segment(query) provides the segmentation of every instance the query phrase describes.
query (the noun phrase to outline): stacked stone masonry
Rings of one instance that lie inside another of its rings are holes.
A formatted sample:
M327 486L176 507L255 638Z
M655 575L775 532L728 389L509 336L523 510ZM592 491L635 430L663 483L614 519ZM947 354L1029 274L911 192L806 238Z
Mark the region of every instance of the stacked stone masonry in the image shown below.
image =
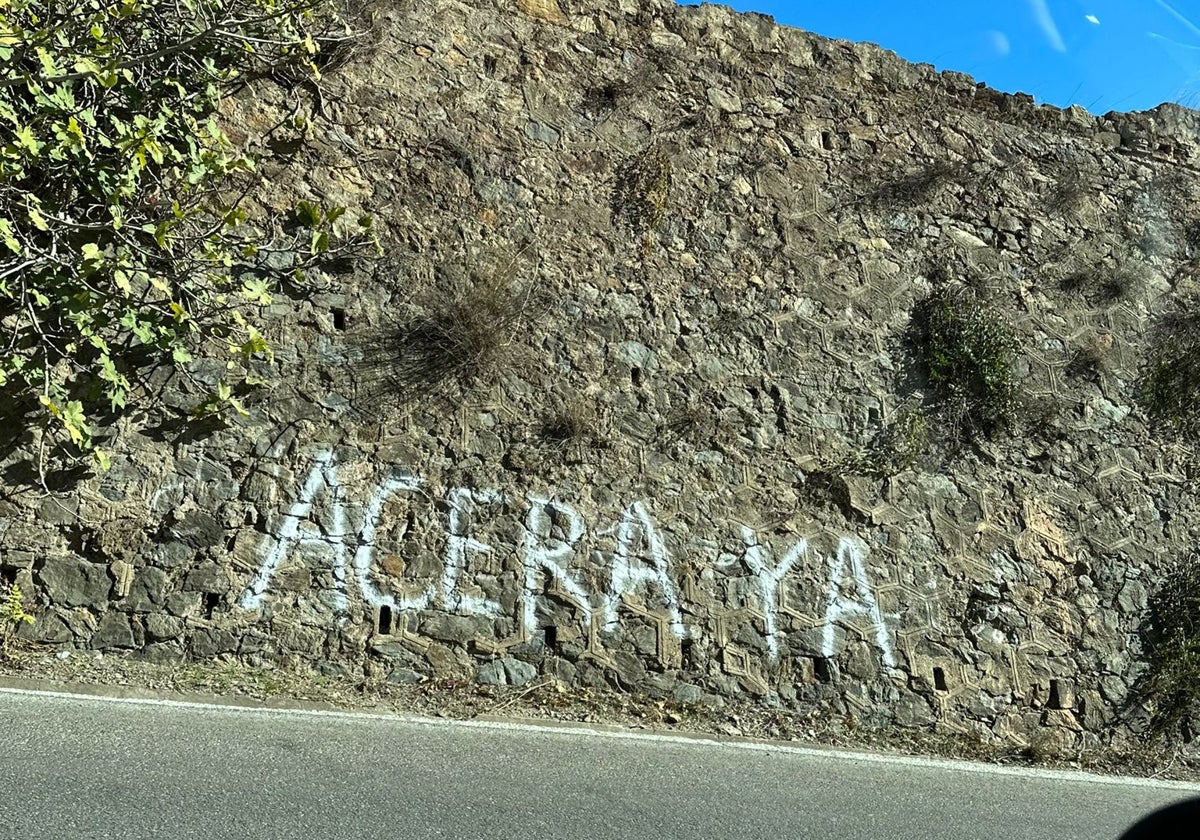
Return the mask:
M1190 553L1200 528L1193 447L1152 424L1135 399L1156 320L1197 289L1200 132L1196 113L1172 106L1104 117L1041 106L866 45L837 42L718 6L678 7L661 0L395 0L380 10L378 45L328 77L307 148L268 143L261 169L270 182L250 204L258 218L313 198L375 215L387 255L348 272L320 274L307 294L279 298L261 313L275 348L274 386L248 398L250 417L196 430L181 418L197 395L167 379L151 411L108 430L113 467L50 496L22 485L37 454L37 431L18 427L0 462L10 489L0 500L0 576L25 588L38 618L21 635L62 647L128 651L162 663L229 656L409 681L453 678L519 686L544 677L694 703L749 696L887 725L929 726L1023 743L1047 736L1082 747L1134 735L1146 608L1166 567ZM886 474L855 468L856 456L926 397L904 341L915 304L931 292L936 274L984 287L1019 339L1020 392L1046 410L1034 427ZM291 110L295 94L260 83L228 105L230 133L253 142ZM428 332L471 305L504 329L430 345ZM1120 290L1066 281L1082 275L1124 277Z

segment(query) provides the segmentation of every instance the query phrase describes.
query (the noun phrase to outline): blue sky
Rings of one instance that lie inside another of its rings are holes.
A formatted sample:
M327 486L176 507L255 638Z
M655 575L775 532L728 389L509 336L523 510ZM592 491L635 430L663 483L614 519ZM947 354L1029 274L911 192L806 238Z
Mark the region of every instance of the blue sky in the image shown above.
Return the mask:
M939 70L959 70L1002 91L1031 93L1038 101L1062 106L1078 103L1094 113L1148 109L1166 100L1200 108L1200 0L922 0L889 3L883 0L732 0L728 4L743 11L759 11L774 16L777 21L831 37L874 42L914 62L933 63Z

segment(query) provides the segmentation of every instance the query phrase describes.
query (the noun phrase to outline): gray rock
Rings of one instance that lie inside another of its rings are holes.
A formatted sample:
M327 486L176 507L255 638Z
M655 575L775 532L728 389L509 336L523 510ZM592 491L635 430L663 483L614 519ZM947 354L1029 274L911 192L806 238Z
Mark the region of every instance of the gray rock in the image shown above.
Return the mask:
M424 678L422 674L407 668L399 667L394 669L387 675L387 681L391 683L402 685L412 685L421 682Z
M500 660L509 684L515 686L523 686L533 681L538 675L537 668L531 664L511 657L506 657Z
M926 726L932 724L935 720L933 709L924 697L910 692L905 692L893 706L894 719L897 724L904 727L911 728Z
M492 660L481 665L478 670L477 680L480 684L487 685L502 686L507 684L507 676L503 665L500 660Z
M656 355L642 343L634 341L624 341L616 346L616 357L632 368L640 369L652 374L659 367Z
M312 656L321 655L324 651L327 633L319 628L309 626L288 624L283 626L278 625L274 628L279 645L284 651Z
M201 600L195 593L173 593L167 597L166 607L169 613L174 616L185 617L197 614L200 610Z
M703 696L703 692L701 688L690 683L680 682L675 687L672 693L672 697L674 701L682 705L691 705L700 703Z
M157 641L169 640L178 638L182 633L185 625L182 619L162 613L156 612L148 614L145 618L145 627L148 638Z
M172 642L150 644L140 649L137 653L137 658L155 664L178 664L186 658L178 643Z
M114 611L108 611L101 617L96 630L91 639L90 646L95 649L124 648L132 648L137 646L130 618L127 614Z
M143 556L147 557L149 563L164 568L175 568L190 563L196 555L196 550L181 542L173 541L157 545L153 545L144 551Z
M188 572L183 589L189 592L199 592L219 594L225 594L232 588L229 576L223 568L215 563L208 562L199 565Z
M371 644L370 649L373 653L385 659L411 664L416 662L420 656L401 643L394 641L378 641Z
M39 615L33 623L23 623L17 627L17 636L28 641L49 644L60 644L72 641L74 636L70 629L60 616L50 612Z
M550 657L545 661L544 668L545 673L562 683L570 685L576 682L578 672L576 666L571 662L566 659L559 657Z
M736 113L742 110L742 102L740 97L735 93L715 86L709 88L707 92L707 97L711 105L723 111L730 113Z
M1120 611L1128 615L1136 615L1145 610L1148 602L1148 594L1145 585L1137 580L1127 580L1122 587L1117 596L1117 606Z
M493 632L490 620L484 617L472 616L459 616L446 613L435 613L420 623L420 634L427 637L450 642L463 643L475 638L491 638Z
M642 659L630 652L621 650L616 652L613 656L616 668L615 673L619 682L619 686L627 690L637 685L646 674L646 667Z
M202 549L217 545L223 542L225 533L223 528L211 514L205 511L197 510L186 515L183 520L171 526L170 533L176 540L193 549Z
M128 594L123 602L129 609L140 612L147 612L155 609L165 604L166 592L169 582L168 575L160 569L153 567L143 567L135 569L132 583Z
M233 653L239 649L240 640L236 634L229 630L217 628L198 628L191 635L191 646L193 654L197 657L204 658L210 657L223 653Z
M537 142L541 142L552 146L557 145L560 139L560 133L550 126L537 122L531 122L526 125L525 133L528 138Z
M253 655L262 653L273 649L274 641L272 637L258 628L250 628L243 635L239 651L243 655Z
M425 658L432 669L434 677L440 679L457 679L466 677L469 673L466 655L458 656L454 650L445 645L437 643L431 643L424 653Z
M46 561L38 576L51 603L69 607L86 606L96 608L102 607L107 600L111 585L111 581L105 566L71 558L53 558Z

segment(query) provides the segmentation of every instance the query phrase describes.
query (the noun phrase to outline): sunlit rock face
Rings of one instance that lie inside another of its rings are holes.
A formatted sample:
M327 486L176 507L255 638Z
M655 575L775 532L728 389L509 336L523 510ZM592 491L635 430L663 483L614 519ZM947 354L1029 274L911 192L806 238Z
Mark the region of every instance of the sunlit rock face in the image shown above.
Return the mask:
M454 678L517 686L542 678L633 691L688 704L745 696L879 724L934 727L1020 742L1049 737L1082 747L1133 736L1151 639L1148 617L1172 568L1188 559L1199 527L1192 439L1145 391L1154 367L1188 341L1169 332L1194 295L1199 244L1196 113L1172 106L1132 115L1061 111L906 62L874 46L837 42L714 6L592 2L411 0L380 9L375 41L325 77L321 99L258 81L227 105L230 132L261 149L262 188L247 200L251 218L282 217L301 198L374 215L386 253L379 261L320 268L261 313L276 356L261 372L275 384L245 398L250 417L198 430L185 416L197 395L183 378L152 375L153 409L108 431L112 470L33 491L38 438L13 419L14 444L2 451L10 492L0 500L0 575L23 586L38 619L20 634L56 646L119 650L163 662L227 655L413 681ZM938 333L921 320L931 300L952 302ZM276 254L269 267L286 270L305 255ZM982 397L980 364L1003 401Z

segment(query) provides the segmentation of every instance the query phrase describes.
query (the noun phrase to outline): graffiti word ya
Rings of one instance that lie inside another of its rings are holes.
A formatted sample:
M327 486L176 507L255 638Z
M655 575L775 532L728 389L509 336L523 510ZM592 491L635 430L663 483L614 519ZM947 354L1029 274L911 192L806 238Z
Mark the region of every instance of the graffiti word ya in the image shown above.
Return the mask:
M835 656L835 627L845 616L864 616L870 620L883 665L894 669L896 662L891 646L888 629L868 580L866 570L866 545L852 537L842 537L834 554L828 561L828 592L823 627L822 654L826 659ZM777 630L780 583L788 572L809 554L808 542L803 539L798 540L775 566L771 562L771 550L760 542L752 529L742 526L742 537L744 545L743 561L757 578L769 656L773 661L778 659L781 633ZM851 597L844 593L844 585L852 581L854 593Z

